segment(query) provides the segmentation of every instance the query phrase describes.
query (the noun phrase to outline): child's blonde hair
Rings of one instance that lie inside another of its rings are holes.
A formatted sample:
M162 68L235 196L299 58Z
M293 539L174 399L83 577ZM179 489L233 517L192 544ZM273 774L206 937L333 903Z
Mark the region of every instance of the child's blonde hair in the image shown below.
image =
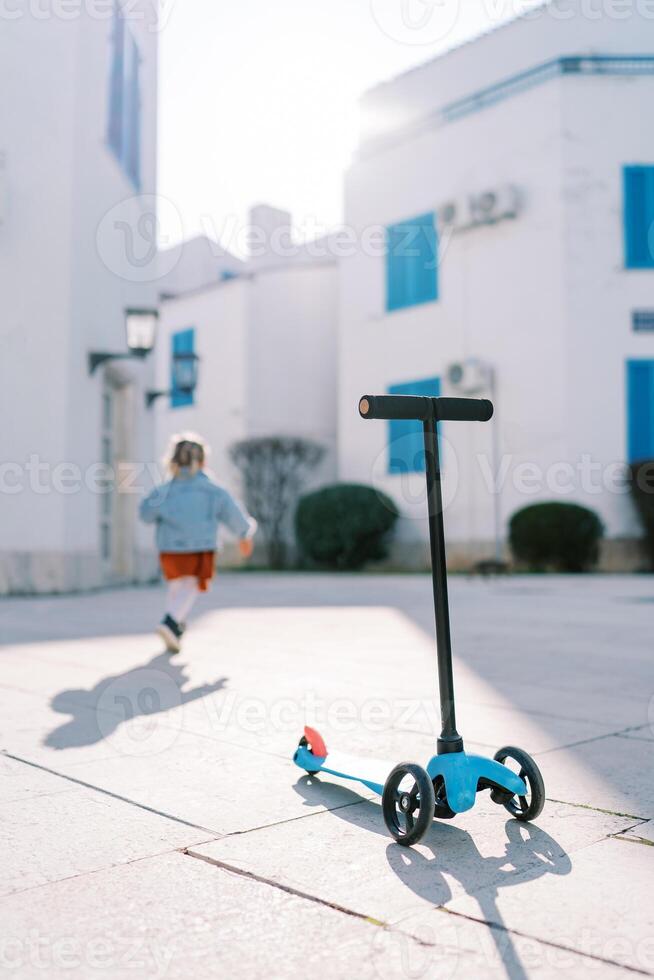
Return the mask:
M174 477L179 475L180 470L185 469L194 474L203 469L210 450L205 440L195 433L189 432L172 436L165 460L165 464L170 474Z

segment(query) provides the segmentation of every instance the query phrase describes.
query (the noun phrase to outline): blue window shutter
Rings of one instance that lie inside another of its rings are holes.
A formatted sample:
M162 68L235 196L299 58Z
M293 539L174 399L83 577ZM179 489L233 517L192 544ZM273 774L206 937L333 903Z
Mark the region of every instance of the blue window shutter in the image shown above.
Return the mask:
M414 472L423 472L425 468L423 426L418 420L390 420L388 424L389 451L388 462L388 472L394 474ZM441 389L440 378L435 377L388 386L388 394L417 395L439 397Z
M396 254L401 244L399 231L397 226L392 226L387 229L387 307L388 311L400 308L405 305L404 296L404 287L402 279L403 267Z
M416 220L419 222L418 239L420 243L420 260L413 267L415 282L415 302L419 303L437 299L438 291L437 270L437 242L435 222L433 213Z
M437 260L438 256L437 237L434 213L429 213L388 227L386 235L387 241L386 268L386 309L391 311L438 299L438 279Z
M654 459L654 360L631 360L627 362L627 440L628 462L634 462L647 459Z
M140 59L139 50L134 40L129 36L128 43L128 69L126 81L126 98L124 122L125 129L124 154L124 165L127 173L135 187L140 188L140 131L141 126Z
M630 268L654 268L654 166L627 166L623 168L623 190L625 253L625 267Z
M195 351L195 328L188 328L176 332L171 335L171 386L170 406L174 408L186 406L194 404L194 392L181 391L176 389L175 384L175 378L173 366L173 356L177 353L191 353Z
M125 25L122 15L120 6L117 2L114 9L111 50L110 99L108 129L108 142L118 159L121 159L123 150L123 122L124 90L124 77Z
M116 0L115 4L111 42L111 63L107 141L123 170L138 191L141 185L141 126L142 120L141 101L140 52L135 40L127 29L120 3Z

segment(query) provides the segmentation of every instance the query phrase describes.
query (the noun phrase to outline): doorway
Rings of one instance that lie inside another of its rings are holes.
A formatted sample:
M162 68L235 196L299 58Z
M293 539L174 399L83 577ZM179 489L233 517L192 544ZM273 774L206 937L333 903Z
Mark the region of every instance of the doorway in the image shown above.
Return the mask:
M103 465L99 506L99 548L103 582L107 584L119 584L133 580L135 571L135 555L134 551L136 510L136 498L129 491L128 476L133 464L134 399L133 386L112 369L106 369L102 392L100 443L100 457Z

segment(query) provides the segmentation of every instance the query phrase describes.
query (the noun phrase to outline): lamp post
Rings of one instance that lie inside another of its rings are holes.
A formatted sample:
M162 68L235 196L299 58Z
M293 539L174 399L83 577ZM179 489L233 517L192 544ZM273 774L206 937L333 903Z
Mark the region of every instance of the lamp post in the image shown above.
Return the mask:
M89 374L93 375L98 366L108 361L112 360L132 358L143 359L152 351L155 341L158 322L158 311L151 309L136 309L130 308L125 311L125 327L127 351L116 353L101 351L90 351L88 357Z
M190 394L194 392L198 381L199 356L194 352L177 352L173 353L172 372L173 388L166 390L149 390L145 394L146 407L150 408L155 401L160 397L178 393Z

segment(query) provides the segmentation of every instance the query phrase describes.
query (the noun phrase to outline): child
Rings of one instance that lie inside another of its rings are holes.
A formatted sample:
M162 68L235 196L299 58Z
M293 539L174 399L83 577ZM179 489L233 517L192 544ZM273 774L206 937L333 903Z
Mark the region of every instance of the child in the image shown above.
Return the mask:
M219 525L224 524L239 538L240 553L249 558L253 549L252 539L257 527L256 521L247 515L226 490L212 481L203 470L208 449L198 436L174 437L168 467L172 479L153 490L140 505L140 515L143 522L156 524L156 538L163 573L168 583L166 612L158 630L169 652L179 652L186 619L199 593L207 591L208 585L213 577Z

